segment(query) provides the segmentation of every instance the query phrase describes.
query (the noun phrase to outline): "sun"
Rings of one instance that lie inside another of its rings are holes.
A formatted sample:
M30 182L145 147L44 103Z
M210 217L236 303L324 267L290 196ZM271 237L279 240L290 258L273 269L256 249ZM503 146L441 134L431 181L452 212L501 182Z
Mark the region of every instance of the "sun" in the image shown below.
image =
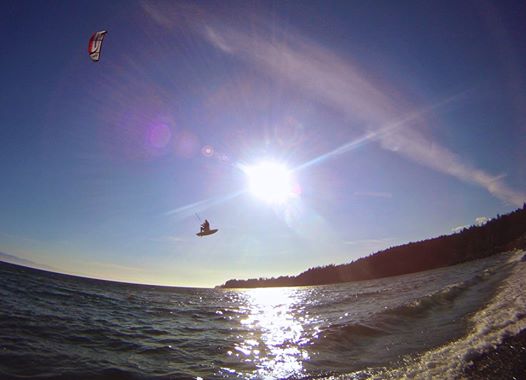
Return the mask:
M292 177L291 172L284 164L270 161L266 161L252 166L243 166L243 170L247 176L250 193L256 197L268 203L275 204L284 203L292 197L297 194Z

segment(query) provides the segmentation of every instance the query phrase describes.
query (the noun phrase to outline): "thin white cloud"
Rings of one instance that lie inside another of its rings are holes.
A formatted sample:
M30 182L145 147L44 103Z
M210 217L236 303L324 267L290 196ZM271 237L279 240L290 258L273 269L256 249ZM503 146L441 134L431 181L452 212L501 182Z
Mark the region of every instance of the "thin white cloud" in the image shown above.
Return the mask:
M241 190L226 195L213 197L190 204L178 207L178 208L167 211L164 215L175 215L181 218L186 218L193 215L197 217L198 213L214 205L222 203L235 198L240 195L245 191Z
M481 226L487 223L490 219L490 218L483 216L479 217L478 216L475 220L475 225L480 226Z
M227 45L226 41L219 35L215 33L213 29L207 27L205 28L207 36L207 37L213 44L214 45L222 50L227 53L234 53L234 49L231 46Z
M367 192L354 192L353 195L359 197L363 197L382 198L392 198L392 194L388 192L376 192L371 191Z
M349 245L373 245L384 244L394 240L391 238L380 238L378 239L363 239L348 241L344 241L344 244Z
M151 238L148 240L152 241L159 242L164 242L177 243L187 241L184 238L176 236L161 236L157 237Z
M346 250L350 249L353 253L358 253L358 256L363 256L371 253L380 251L396 245L397 241L392 238L378 238L376 239L363 239L351 240L343 241L343 244L349 247Z
M375 133L396 121L403 121L397 129L388 133L380 133L374 138L383 148L399 154L419 164L469 183L485 188L491 195L519 207L526 199L526 193L510 188L500 177L496 177L466 162L458 155L424 135L418 128L423 125L425 113L415 111L400 93L385 83L381 85L370 80L365 73L347 57L339 56L332 51L288 30L282 40L270 38L263 23L251 19L250 29L235 28L210 16L201 18L198 23L192 25L193 30L197 30L211 45L226 53L246 61L266 75L275 78L306 95L345 114L363 120L369 127L369 132ZM144 8L149 15L161 25L167 26L167 10L155 8L149 5ZM422 116L414 119L413 114ZM341 154L339 147L335 154ZM312 162L322 162L316 159Z
M465 225L461 226L458 226L453 228L452 231L454 233L458 233L470 227L469 225Z
M107 268L112 269L116 269L122 271L135 272L139 272L142 270L139 268L117 264L105 262L100 262L96 261L94 262L90 262L90 264L99 267Z
M481 217L477 217L472 225L466 225L454 227L452 230L453 233L457 233L460 232L465 229L469 228L473 226L481 226L485 224L489 221L491 220L491 219L485 216L479 216Z
M0 252L0 261L2 261L15 264L37 268L48 270L56 271L57 269L47 265L41 264L37 262L27 259L13 255L2 252Z

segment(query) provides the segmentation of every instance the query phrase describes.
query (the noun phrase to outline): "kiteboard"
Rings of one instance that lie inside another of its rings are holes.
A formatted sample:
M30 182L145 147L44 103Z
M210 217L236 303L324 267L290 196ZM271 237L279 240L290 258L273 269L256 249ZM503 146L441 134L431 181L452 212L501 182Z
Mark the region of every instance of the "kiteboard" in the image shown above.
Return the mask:
M202 231L196 234L196 235L200 237L210 235L215 233L219 230L217 229L209 229L211 230L203 231Z

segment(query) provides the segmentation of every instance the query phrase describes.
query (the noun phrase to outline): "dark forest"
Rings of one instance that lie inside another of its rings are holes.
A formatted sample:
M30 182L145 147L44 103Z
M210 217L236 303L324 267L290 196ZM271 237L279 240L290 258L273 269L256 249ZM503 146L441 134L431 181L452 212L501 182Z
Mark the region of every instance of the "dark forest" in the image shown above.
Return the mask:
M332 264L327 266L311 268L296 276L283 276L275 278L265 278L242 280L232 279L219 287L226 288L246 288L321 285L345 282L366 280L411 273L458 264L468 261L485 257L515 248L524 248L526 244L526 203L522 208L505 215L499 215L482 226L473 226L451 235L446 235L389 248L375 253L347 264L336 265Z

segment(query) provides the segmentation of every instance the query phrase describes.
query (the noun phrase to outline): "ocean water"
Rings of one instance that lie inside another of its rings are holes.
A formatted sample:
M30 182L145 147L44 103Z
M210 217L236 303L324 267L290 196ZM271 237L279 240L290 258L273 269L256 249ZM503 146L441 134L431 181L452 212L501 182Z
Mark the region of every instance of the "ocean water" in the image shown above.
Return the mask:
M526 262L521 262L522 252L514 252L437 270L376 280L326 286L240 290L200 289L133 285L72 277L0 263L0 378L147 379L151 378L190 379L294 379L311 378L356 379L379 378L455 378L474 355L498 343L506 334L514 334L526 327L526 301L521 290L526 288Z

